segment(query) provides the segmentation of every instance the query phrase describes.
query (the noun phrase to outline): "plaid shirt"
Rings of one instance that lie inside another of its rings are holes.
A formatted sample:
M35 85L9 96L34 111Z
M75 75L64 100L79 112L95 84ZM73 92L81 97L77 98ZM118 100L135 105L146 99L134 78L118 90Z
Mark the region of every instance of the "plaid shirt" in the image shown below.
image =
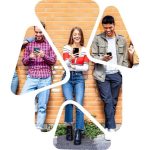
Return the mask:
M50 77L52 72L51 67L51 66L55 64L56 60L56 56L53 50L46 39L45 38L42 42L34 41L28 44L25 49L22 61L25 66L28 66L28 75L29 73L30 77L35 78L46 78ZM40 50L43 50L45 55L44 56L43 58L39 57L37 57L34 59L30 59L29 56L34 50L35 47L40 48Z

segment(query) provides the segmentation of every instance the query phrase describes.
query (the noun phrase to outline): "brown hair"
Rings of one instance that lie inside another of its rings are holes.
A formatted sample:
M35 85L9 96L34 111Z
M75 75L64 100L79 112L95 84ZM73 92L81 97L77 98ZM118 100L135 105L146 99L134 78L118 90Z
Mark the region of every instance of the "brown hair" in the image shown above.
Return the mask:
M68 45L72 45L74 43L73 36L72 36L74 31L77 30L79 31L81 36L80 45L83 46L84 46L84 38L82 29L79 27L76 27L72 28L72 29L70 33L69 42L68 40Z

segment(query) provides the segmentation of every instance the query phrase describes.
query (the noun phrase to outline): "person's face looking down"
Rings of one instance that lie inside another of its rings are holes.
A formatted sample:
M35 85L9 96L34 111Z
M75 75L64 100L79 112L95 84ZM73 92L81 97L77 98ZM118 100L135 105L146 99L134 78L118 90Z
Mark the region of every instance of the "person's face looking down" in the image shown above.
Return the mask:
M35 33L35 37L37 41L41 41L44 37L44 36L41 30L36 26L34 28Z
M103 24L104 32L105 32L107 37L113 37L115 34L115 25L113 24Z
M81 35L79 31L80 30L75 29L72 35L73 41L75 43L79 44L81 40Z

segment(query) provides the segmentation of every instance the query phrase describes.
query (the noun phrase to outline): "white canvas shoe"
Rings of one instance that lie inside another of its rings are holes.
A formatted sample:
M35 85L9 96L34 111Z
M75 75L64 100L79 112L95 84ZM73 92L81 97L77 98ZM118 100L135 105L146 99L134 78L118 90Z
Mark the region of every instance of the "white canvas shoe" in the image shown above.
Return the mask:
M108 131L106 135L105 133L105 140L110 141L111 141L112 138L115 132L115 129L105 129Z
M113 133L115 132L115 129L108 129L108 132Z

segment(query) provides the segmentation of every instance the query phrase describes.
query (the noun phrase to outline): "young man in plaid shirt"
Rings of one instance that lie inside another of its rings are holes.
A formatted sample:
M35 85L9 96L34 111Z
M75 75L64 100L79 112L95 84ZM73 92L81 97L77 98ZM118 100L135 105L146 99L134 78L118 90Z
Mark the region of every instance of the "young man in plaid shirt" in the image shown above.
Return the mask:
M41 30L36 26L34 26L35 38L35 40L28 44L25 49L22 61L25 66L28 66L28 72L26 81L24 86L22 90L22 94L25 93L47 86L51 84L51 77L52 71L51 67L55 64L56 60L56 56L52 48L49 44L47 40L45 38ZM46 90L38 94L38 104L37 123L37 128L42 130L44 128L44 124L46 117L46 113L47 105L50 93L50 90ZM42 22L41 22L44 28L45 28L45 24Z

